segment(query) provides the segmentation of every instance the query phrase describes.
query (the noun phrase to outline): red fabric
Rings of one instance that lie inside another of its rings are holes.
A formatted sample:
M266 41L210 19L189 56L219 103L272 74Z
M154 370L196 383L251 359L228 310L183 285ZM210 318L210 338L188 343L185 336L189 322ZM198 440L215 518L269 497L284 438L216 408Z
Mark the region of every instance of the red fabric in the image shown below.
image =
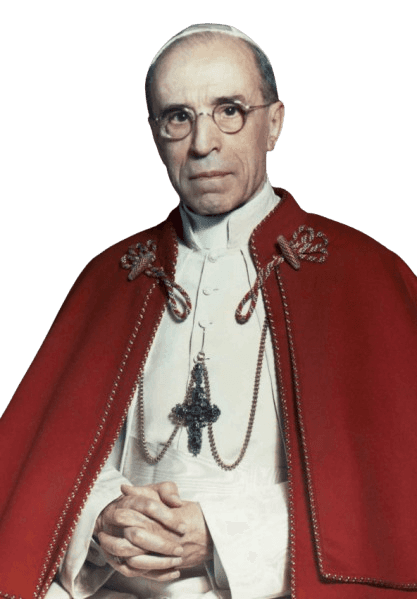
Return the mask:
M417 495L416 424L417 382L417 281L405 264L394 254L358 231L302 210L288 192L277 190L283 200L252 234L252 252L257 267L264 267L278 251L276 240L279 234L289 239L300 225L307 225L328 235L329 256L323 265L303 261L298 271L285 262L265 283L264 298L273 334L289 461L291 530L292 599L356 599L404 597L404 590L417 590L417 523L415 501ZM130 244L154 239L157 244L157 263L169 273L174 273L176 255L175 230L179 231L180 219L177 208L165 223L118 243L93 260L77 280L33 363L1 421L0 448L2 459L0 485L0 597L42 598L49 587L88 493L113 445L124 420L138 373L142 367L166 303L164 288L143 274L130 283L120 265L120 259Z

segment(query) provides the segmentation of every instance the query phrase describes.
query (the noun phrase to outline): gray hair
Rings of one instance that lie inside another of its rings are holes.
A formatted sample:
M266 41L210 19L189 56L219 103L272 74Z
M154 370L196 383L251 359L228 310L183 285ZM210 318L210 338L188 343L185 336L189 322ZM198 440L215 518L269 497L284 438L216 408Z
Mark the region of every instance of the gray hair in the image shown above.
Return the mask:
M243 41L251 51L258 69L261 81L261 87L264 103L273 103L279 100L276 82L272 66L268 58L261 48L250 38L245 34L232 26L217 24L195 24L183 30L171 38L159 51L154 58L148 70L145 82L145 90L147 107L150 118L154 117L152 109L152 103L151 90L152 82L157 65L166 54L185 40L193 41L195 39L210 41L216 38L221 34L230 35Z

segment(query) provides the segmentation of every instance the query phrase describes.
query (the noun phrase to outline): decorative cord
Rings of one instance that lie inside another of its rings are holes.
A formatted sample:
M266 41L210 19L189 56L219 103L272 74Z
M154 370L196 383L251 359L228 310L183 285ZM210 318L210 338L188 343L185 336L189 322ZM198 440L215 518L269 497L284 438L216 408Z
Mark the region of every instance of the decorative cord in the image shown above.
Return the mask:
M211 452L214 459L220 468L227 471L230 471L236 468L242 460L245 454L251 438L256 411L259 392L262 367L265 348L266 336L268 327L267 318L265 318L262 330L256 369L253 395L250 413L246 432L243 444L239 454L236 460L230 464L225 463L220 456L215 442L212 423L208 423L208 434ZM209 383L207 373L205 373L205 379L206 387L208 390L208 395L210 398Z
M299 269L301 265L300 260L304 260L321 263L327 259L328 253L328 238L321 232L315 233L312 228L302 225L295 231L291 240L287 241L283 235L278 236L277 243L281 251L281 256L274 255L272 259L265 268L259 271L254 284L242 299L237 308L235 314L236 320L241 324L246 323L252 315L256 306L260 289L268 278L273 270L277 270L279 266L282 262L287 261L295 270ZM243 308L250 299L250 303L245 315L243 312Z
M143 273L150 277L156 278L160 282L164 284L166 291L168 304L173 313L178 320L185 320L191 311L192 307L191 301L187 292L177 283L165 273L163 267L158 268L152 265L156 259L156 243L152 240L148 240L145 245L139 242L135 245L130 246L128 252L121 259L121 264L123 268L131 270L128 276L129 281L136 279L139 275ZM179 294L183 302L183 307L181 311L180 305L175 295L174 288Z
M161 460L172 443L181 425L177 423L168 440L161 451L157 456L152 456L149 451L147 445L145 434L144 396L143 387L143 376L141 376L139 380L138 405L139 407L139 441L147 462L151 464L157 464Z
M266 317L262 329L257 362L251 408L246 432L243 444L238 456L233 463L227 464L219 455L213 433L213 424L220 414L220 410L211 404L210 389L208 374L203 357L199 363L200 375L192 377L186 392L183 404L177 404L173 411L177 418L175 427L160 453L156 456L151 455L147 446L144 425L145 416L144 409L143 375L140 377L138 397L139 409L139 439L146 460L151 464L156 464L162 459L173 441L180 427L185 425L187 414L204 407L204 415L194 420L200 429L207 425L210 449L214 459L220 468L227 471L235 469L243 459L251 438L256 411L268 324ZM321 232L315 233L312 228L302 225L294 233L290 241L280 234L277 239L277 244L281 251L281 255L274 255L265 268L259 270L254 284L238 305L235 313L236 321L242 324L247 322L255 310L259 292L273 270L277 270L281 263L286 261L296 270L300 269L301 260L322 263L328 258L328 238ZM168 304L175 316L180 320L185 320L191 311L192 307L190 297L184 289L165 273L164 269L153 266L156 256L156 243L152 240L148 240L145 245L140 243L131 246L121 260L122 267L130 270L127 280L132 281L143 273L162 282L165 286L168 298ZM193 440L189 434L189 449L195 456L199 453L201 445L201 432L198 432L198 439ZM195 384L201 385L201 376L204 380L205 390L198 390L201 396L200 405L192 406L193 390L196 391ZM173 290L176 289L184 302L184 307L181 311ZM250 299L249 307L244 315L243 308Z
M277 244L281 251L281 255L275 255L265 268L260 270L252 287L244 296L236 309L235 316L238 323L243 324L249 320L253 313L257 303L259 292L273 270L277 270L280 264L285 261L293 268L297 270L301 267L301 260L320 263L324 262L328 255L328 240L325 234L321 232L315 233L313 228L302 225L294 232L291 240L287 241L283 235L278 235ZM129 247L128 252L121 259L122 267L130 270L128 277L129 282L133 280L143 273L162 282L165 286L168 304L173 313L178 320L185 320L190 313L192 308L191 300L187 292L172 278L167 275L162 267L158 268L152 265L156 259L156 242L149 239L146 244L138 243ZM174 289L176 289L183 302L183 310L175 296ZM250 304L245 314L243 308L250 300Z

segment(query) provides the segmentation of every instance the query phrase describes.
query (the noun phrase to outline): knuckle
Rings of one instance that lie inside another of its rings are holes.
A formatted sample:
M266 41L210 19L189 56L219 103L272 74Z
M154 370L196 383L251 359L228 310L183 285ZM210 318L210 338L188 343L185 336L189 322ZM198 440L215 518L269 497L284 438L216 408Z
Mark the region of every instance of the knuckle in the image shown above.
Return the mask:
M135 528L126 528L124 531L124 538L131 542L131 543L135 543L135 542L138 538L137 529Z
M142 488L142 493L144 497L153 498L159 497L158 496L158 495L154 485L148 485L143 487Z
M107 553L111 555L117 555L121 557L129 556L131 551L131 545L127 540L123 539L115 539L113 540L109 540L105 548L104 548Z
M173 543L168 541L164 541L162 544L162 553L166 555L172 555L175 551L177 547L177 545Z
M136 496L129 496L128 498L127 496L123 504L123 507L129 509L134 508L139 498Z
M129 514L128 510L123 508L120 508L115 511L113 519L115 524L120 525L118 526L123 526Z
M156 513L158 510L158 505L156 501L152 499L147 499L146 504L146 509L149 514L152 515L156 514Z
M143 539L142 530L135 527L131 527L125 531L125 536L129 541L135 545L140 545Z
M111 537L100 538L100 535L99 537L100 545L103 549L103 550L109 554L115 554L116 548L115 543L112 539Z
M125 559L131 555L131 549L130 544L123 544L117 549L118 553L117 554L121 557L125 558Z
M122 526L123 524L123 513L121 513L121 510L119 510L115 512L113 518L113 523L119 526Z

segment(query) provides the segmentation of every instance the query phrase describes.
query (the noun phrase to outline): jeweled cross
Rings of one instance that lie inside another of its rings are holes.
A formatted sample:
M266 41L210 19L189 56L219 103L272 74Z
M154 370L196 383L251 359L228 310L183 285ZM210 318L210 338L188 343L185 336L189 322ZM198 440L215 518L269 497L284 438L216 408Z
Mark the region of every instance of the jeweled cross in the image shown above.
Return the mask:
M197 362L194 367L191 373L191 380L187 394L188 402L187 400L182 404L177 404L172 410L175 418L177 422L187 427L188 433L188 450L195 456L200 453L202 442L202 430L207 424L216 422L220 415L220 409L215 405L211 405L207 397L207 393L203 386L204 368L202 362Z

